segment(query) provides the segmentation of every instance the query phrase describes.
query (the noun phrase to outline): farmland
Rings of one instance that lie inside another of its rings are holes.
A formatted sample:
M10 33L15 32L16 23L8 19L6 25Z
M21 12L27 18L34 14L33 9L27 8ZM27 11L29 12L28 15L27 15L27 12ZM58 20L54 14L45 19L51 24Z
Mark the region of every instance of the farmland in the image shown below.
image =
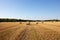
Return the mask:
M37 22L31 22L29 23L31 24L27 25L28 22L21 22L23 23L17 22L0 22L0 40L60 40L60 22L43 22L45 23L38 22L38 24L35 23Z

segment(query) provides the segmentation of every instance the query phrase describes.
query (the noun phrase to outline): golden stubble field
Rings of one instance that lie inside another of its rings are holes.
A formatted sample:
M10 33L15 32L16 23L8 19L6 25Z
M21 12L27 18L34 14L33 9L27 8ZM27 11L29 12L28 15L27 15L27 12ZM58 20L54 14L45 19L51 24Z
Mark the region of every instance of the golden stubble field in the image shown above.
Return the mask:
M27 22L22 22L22 24L19 23L21 22L0 22L0 40L60 40L60 22L47 22L41 23L40 21L37 25L36 22L30 22L30 25L27 25Z

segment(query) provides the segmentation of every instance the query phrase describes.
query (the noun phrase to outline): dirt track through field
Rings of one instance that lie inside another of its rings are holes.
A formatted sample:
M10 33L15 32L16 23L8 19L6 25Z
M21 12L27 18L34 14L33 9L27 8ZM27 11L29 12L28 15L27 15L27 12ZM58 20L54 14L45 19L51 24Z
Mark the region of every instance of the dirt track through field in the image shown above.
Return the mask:
M56 26L52 24L53 25L49 24L44 23L46 24L39 23L41 24L36 24L34 23L33 25L33 23L29 25L26 25L26 23L24 24L15 23L17 24L13 25L9 24L12 26L6 27L3 28L1 27L0 30L1 28L3 29L1 30L0 31L0 40L60 40L60 28L59 28L57 24ZM0 27L1 26L3 25L0 25ZM5 25L7 25L6 23Z

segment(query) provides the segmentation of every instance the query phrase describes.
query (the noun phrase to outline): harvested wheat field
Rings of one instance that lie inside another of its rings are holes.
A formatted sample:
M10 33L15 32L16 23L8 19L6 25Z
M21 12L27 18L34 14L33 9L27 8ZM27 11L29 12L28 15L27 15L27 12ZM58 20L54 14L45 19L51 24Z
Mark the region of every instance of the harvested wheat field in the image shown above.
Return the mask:
M37 25L36 22L30 22L30 24L27 24L27 22L21 22L23 23L17 22L0 22L0 40L60 40L60 22L47 22L41 23L40 21Z

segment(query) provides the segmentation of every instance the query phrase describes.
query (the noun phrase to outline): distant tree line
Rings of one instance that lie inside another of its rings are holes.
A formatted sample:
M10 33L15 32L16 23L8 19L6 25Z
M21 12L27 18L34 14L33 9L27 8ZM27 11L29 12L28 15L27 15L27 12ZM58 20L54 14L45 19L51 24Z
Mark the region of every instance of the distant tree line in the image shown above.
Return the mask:
M59 22L60 20L56 19L52 19L54 20L43 20L46 22Z
M27 21L32 22L36 22L33 20L29 20L17 19L1 19L0 17L0 22L29 22Z
M60 20L56 19L50 20L29 20L17 19L1 19L0 17L0 22L43 22L41 21L46 22L55 22L53 21L59 22Z

